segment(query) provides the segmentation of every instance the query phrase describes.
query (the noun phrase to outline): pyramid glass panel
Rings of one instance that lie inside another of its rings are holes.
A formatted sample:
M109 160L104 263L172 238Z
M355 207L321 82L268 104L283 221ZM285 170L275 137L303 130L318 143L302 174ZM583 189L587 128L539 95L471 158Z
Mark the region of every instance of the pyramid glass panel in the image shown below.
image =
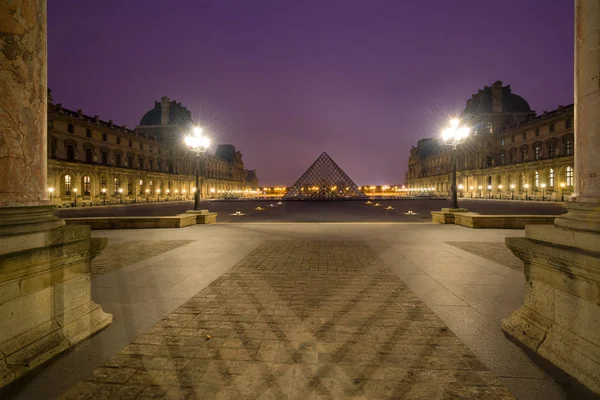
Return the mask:
M317 159L296 182L283 197L284 200L363 200L368 198L337 164L324 152Z

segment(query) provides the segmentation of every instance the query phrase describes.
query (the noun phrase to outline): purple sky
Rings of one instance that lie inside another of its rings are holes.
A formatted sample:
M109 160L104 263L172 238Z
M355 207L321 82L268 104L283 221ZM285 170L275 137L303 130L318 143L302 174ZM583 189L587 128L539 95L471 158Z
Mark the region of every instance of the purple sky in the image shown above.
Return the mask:
M49 82L56 103L133 128L163 94L184 104L192 111L196 120L208 127L216 143L233 143L243 154L246 167L257 170L261 185L291 185L324 150L359 184L403 184L409 151L419 138L436 135L445 115L460 112L473 92L500 79L540 112L573 102L573 1L569 0L428 0L412 1L390 0L184 0L104 1L53 0L48 2Z

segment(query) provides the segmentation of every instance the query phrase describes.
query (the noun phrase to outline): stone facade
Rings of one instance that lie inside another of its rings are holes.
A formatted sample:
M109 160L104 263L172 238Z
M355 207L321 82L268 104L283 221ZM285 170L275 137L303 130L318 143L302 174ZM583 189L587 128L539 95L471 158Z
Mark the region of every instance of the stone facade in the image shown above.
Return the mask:
M193 198L195 183L195 156L181 145L186 127L191 131L192 122L190 112L180 104L163 97L154 109L149 111L134 130L84 114L81 110L74 111L63 108L61 104L52 104L50 98L48 109L48 185L52 202L58 206L74 205L76 193L78 205L126 202L182 200ZM202 198L233 197L247 189L255 189L259 186L256 171L245 169L240 152L232 145L217 145L214 151L209 150L202 158L201 175ZM153 113L158 113L158 122L151 118Z
M523 99L506 90L510 86L503 86L499 81L490 87L486 87L469 100L461 118L473 126L472 135L466 142L458 146L457 181L459 196L472 197L515 199L561 200L572 193L575 181L574 170L574 106L559 106L556 110L536 116ZM438 194L449 195L451 183L451 146L447 146L438 138L421 139L418 144L411 148L406 182L409 188L434 188ZM505 103L502 107L493 101L493 94L502 91L505 97ZM507 92L514 97L507 96ZM486 92L492 95L485 96Z

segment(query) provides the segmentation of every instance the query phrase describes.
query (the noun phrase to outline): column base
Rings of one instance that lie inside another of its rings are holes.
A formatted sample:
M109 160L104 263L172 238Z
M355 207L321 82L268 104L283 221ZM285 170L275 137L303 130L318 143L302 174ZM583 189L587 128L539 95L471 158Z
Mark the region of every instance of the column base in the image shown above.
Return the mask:
M218 214L219 213L213 212L208 212L210 211L205 209L203 210L188 210L184 213L187 214L196 214L197 216L196 223L199 224L207 224L216 223L216 218Z
M564 204L567 211L567 213L560 216L554 221L556 225L564 228L582 231L600 233L600 202L583 202L571 201Z
M600 235L584 234L574 241L570 232L555 226L527 226L525 238L506 238L506 244L515 255L525 262L526 292L524 305L517 310L508 318L502 321L502 329L513 338L552 363L596 393L600 393L600 254L598 250ZM595 242L595 250L587 248ZM555 244L553 238L557 239Z
M2 326L0 333L0 388L11 382L111 323L112 315L106 313L91 299L91 280L90 269L91 261L106 245L106 239L90 238L90 227L73 225L38 231L27 229L25 233L0 236L0 319ZM17 210L0 209L0 216L23 214L23 207ZM56 218L49 218L48 225L64 225L64 221ZM2 225L0 220L0 232L15 228L13 223ZM39 218L36 226L44 228L48 226Z
M455 220L454 213L467 213L469 210L462 208L442 208L440 212L431 211L432 218L432 222L436 223L447 224L454 224Z

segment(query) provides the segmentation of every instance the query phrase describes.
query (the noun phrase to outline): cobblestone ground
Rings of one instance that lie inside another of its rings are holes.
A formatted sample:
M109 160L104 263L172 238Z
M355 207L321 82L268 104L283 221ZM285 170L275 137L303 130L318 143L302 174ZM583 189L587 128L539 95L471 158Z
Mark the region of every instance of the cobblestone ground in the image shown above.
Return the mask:
M97 257L92 260L92 274L96 275L103 274L113 271L128 265L136 263L193 242L192 240L180 240L166 241L148 240L146 241L130 241L122 243L108 244L106 248Z
M510 251L503 242L444 242L446 243L471 253L503 265L518 271L524 271L524 263Z
M470 399L510 399L514 398L456 336L381 262L364 242L318 241L271 241L264 244L195 296L124 349L109 362L64 394L63 399L147 399L154 398L279 399L292 398L325 399L355 398Z

